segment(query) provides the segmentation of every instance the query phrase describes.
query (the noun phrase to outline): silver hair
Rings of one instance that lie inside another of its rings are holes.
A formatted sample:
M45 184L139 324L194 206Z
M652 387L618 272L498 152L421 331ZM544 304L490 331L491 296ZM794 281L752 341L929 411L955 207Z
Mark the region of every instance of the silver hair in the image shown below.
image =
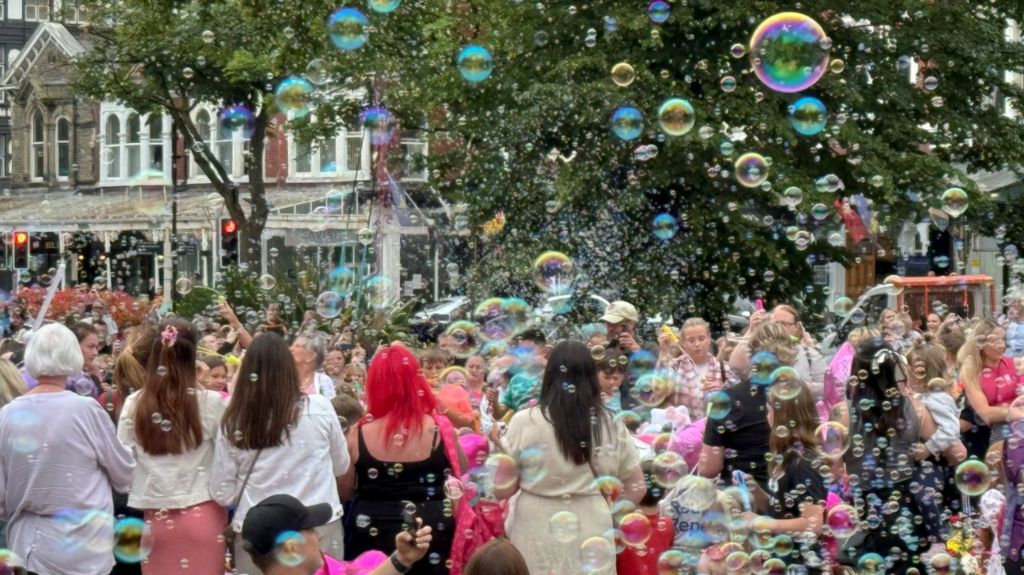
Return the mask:
M84 360L80 345L74 333L63 325L52 323L44 326L32 333L27 343L25 354L25 367L30 376L37 378L41 376L69 376L81 373L83 368Z

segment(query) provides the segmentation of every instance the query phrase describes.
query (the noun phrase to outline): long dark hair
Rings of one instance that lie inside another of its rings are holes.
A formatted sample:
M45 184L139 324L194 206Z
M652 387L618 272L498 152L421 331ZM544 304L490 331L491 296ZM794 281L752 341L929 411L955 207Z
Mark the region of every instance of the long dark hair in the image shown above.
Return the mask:
M198 338L190 323L177 318L162 321L157 329L159 334L153 340L146 367L146 380L135 407L134 419L137 442L144 451L152 455L179 454L197 447L203 440L202 424L196 393L196 345Z
M862 430L866 424L871 424L875 435L880 437L886 435L890 429L897 431L904 425L902 398L899 392L898 377L905 376L897 354L880 338L871 338L861 343L857 348L851 371L851 375L859 378L859 382L853 389L850 403L851 429ZM884 408L886 403L890 405L889 409Z
M222 431L233 445L241 449L260 449L278 446L289 436L288 427L296 421L298 414L298 402L303 398L297 368L287 345L277 333L268 332L256 336L248 348L240 366L236 385L222 419Z
M603 431L610 417L601 399L595 363L588 348L583 343L566 341L556 345L549 356L543 378L539 402L544 418L552 424L561 453L577 465L591 462L594 446L601 444Z

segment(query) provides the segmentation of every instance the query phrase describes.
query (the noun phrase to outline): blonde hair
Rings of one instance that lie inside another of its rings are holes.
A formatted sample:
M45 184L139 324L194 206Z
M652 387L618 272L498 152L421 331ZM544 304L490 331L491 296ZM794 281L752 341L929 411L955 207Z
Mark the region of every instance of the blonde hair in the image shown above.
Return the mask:
M957 360L960 367L959 374L964 385L978 387L980 383L980 376L982 369L979 340L985 339L997 329L1003 329L998 324L991 320L986 319L979 322L971 329L965 333L965 341L957 356Z
M0 406L5 405L17 397L21 396L27 392L27 387L20 373L15 364L6 359L0 359Z
M460 366L449 366L441 371L437 379L438 384L445 383L446 377L452 373L461 373L464 377L468 384L469 378L470 380L468 371L464 368Z
M935 341L934 334L926 333L915 341L907 355L907 361L915 378L923 383L929 384L936 379L940 379L946 384L944 389L948 389L953 383L952 378L948 378L945 349Z
M684 322L680 329L680 332L686 329L694 327L702 327L710 333L710 324L702 318L698 317L691 317Z
M865 326L861 326L854 329L849 333L847 341L856 348L862 342L874 338L881 337L881 332L877 329Z
M749 348L752 354L762 351L766 351L775 355L783 365L791 365L796 361L797 349L792 337L781 324L768 320L761 323L754 332L749 343Z

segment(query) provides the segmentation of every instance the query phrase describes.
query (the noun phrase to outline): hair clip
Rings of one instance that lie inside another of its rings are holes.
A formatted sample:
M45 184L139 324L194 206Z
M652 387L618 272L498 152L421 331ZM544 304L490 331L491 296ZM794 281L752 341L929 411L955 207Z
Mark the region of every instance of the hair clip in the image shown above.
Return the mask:
M172 347L176 341L178 334L178 330L174 326L168 325L163 331L161 335L162 342L165 347Z

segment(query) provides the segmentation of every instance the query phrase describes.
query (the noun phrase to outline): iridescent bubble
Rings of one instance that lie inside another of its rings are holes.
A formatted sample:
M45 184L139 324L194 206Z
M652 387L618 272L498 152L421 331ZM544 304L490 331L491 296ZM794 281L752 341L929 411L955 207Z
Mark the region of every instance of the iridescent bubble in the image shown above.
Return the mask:
M795 186L790 186L785 189L782 196L782 204L786 206L795 208L797 206L802 202L803 197L803 193L801 189Z
M720 79L720 87L723 92L730 93L736 90L737 84L735 77L731 76L726 76Z
M368 7L372 10L379 13L388 13L392 12L399 7L401 0L367 0Z
M547 292L552 292L564 287L570 286L574 273L574 266L572 260L566 255L560 252L549 251L540 255L533 263L535 285Z
M244 140L250 139L253 134L255 125L255 118L252 112L245 105L237 104L225 108L220 111L218 118L222 133L231 134L238 131Z
M681 455L673 451L666 451L654 457L652 464L651 478L653 482L666 489L671 489L688 473L688 467L685 461Z
M821 203L816 203L811 209L810 214L813 219L817 221L821 221L825 219L829 216L829 209L825 204Z
M306 559L302 551L303 546L305 543L305 537L300 533L296 531L286 531L279 534L275 542L274 551L276 561L281 564L291 567L296 567L302 564Z
M508 489L515 485L519 477L519 468L515 459L507 454L499 453L494 453L489 456L486 461L485 466L491 474L495 489Z
M636 139L641 135L643 128L643 117L640 111L635 107L626 105L616 109L612 115L610 121L612 133L620 139L626 141Z
M117 521L114 527L114 555L120 563L139 563L148 557L153 548L153 537L151 528L142 519L133 517L125 517Z
M574 513L570 511L560 511L551 516L549 523L550 531L555 540L562 543L570 543L574 541L579 537L580 531L580 524L578 516Z
M730 573L744 572L748 569L750 561L749 554L741 550L731 552L727 555L723 564Z
M344 265L332 269L328 276L328 283L330 290L344 297L351 295L356 283L356 276L355 271Z
M607 538L598 536L589 538L582 543L580 547L580 555L584 572L592 573L596 573L604 571L614 565L616 553L615 545L613 541Z
M686 572L686 570L691 563L684 552L678 549L669 549L661 554L658 558L657 565L657 575L678 575Z
M733 58L738 59L743 57L746 53L746 47L740 43L736 43L731 46L730 50L730 54Z
M878 553L871 552L860 556L857 562L857 569L858 575L880 575L886 572L887 563L884 558Z
M648 15L651 22L658 24L664 23L669 18L671 11L671 7L668 2L661 0L653 0L648 7Z
M629 355L628 360L629 372L632 377L639 379L641 376L654 370L657 364L657 356L651 352L644 350L639 350Z
M799 99L789 107L789 121L792 127L800 134L810 136L818 134L825 128L827 121L827 111L825 105L818 99L810 96L806 96Z
M799 394L803 385L798 372L793 367L787 366L780 366L774 370L770 376L772 383L771 390L771 395L775 398L782 401L788 401L796 398Z
M693 107L688 100L680 98L670 98L661 104L658 111L658 120L661 130L666 134L670 136L682 136L689 132L693 127L695 123L695 115Z
M856 508L848 504L843 503L836 506L829 510L827 516L826 523L833 536L840 539L845 539L851 537L858 529L860 525L859 517Z
M623 542L627 545L635 547L643 545L649 540L653 533L653 527L649 518L643 512L633 512L625 515L619 521L619 526L620 536Z
M964 494L970 496L981 496L988 488L991 480L988 467L984 462L976 459L968 459L960 464L956 469L954 477L957 488Z
M655 237L662 241L667 241L673 238L676 234L678 229L678 225L675 217L667 213L663 213L655 216L652 223L652 231Z
M714 420L721 420L728 416L731 410L732 404L730 396L723 390L717 390L710 393L707 398L707 418Z
M176 292L182 295L186 295L190 293L194 286L193 282L190 278L186 277L179 277L175 282L175 288Z
M601 476L596 478L591 484L591 488L599 491L604 498L610 501L614 502L618 500L624 490L624 485L618 478L611 476Z
M823 456L832 459L837 459L843 455L848 449L850 445L850 439L848 430L842 423L834 421L829 421L818 426L815 432L818 442L817 450Z
M314 90L313 85L306 79L296 76L291 76L280 82L275 91L275 103L281 112L292 114L296 119L308 115L310 108L310 103Z
M473 355L479 347L480 341L480 335L476 324L466 320L460 320L451 323L444 333L450 337L451 344L447 349L450 353L459 358L467 358Z
M1019 256L1019 250L1017 246L1013 244L1009 244L1004 247L1002 251L1004 259L1007 264L1014 264L1017 260Z
M257 282L259 288L264 291L268 291L273 290L276 286L276 279L273 275L267 274L262 274Z
M334 12L329 19L327 25L331 42L340 50L350 51L361 48L366 42L368 38L369 22L365 15L358 9L343 7Z
M479 83L487 79L491 74L493 70L493 58L490 52L486 48L476 45L469 45L462 49L457 58L457 66L464 79L473 84Z
M373 145L380 145L387 144L391 140L394 127L394 119L392 115L386 108L378 106L374 106L368 108L361 113L360 118L360 122L368 132Z
M657 370L643 375L637 381L632 391L639 402L648 407L658 407L675 391L676 383L674 377L670 372L663 370Z
M760 385L767 386L773 383L772 375L779 366L780 362L777 356L770 352L765 351L761 351L754 354L751 359L751 382Z
M958 217L966 211L968 207L968 195L966 191L957 187L946 189L941 197L943 211L944 211L954 218Z
M815 84L826 72L829 61L829 50L822 47L827 36L821 26L813 19L803 14L792 12L784 12L772 16L761 23L751 37L749 53L755 74L768 88L778 92L789 93L803 91Z
M614 65L611 70L611 77L613 82L620 87L627 87L635 81L636 74L633 66L626 62L621 62Z
M344 306L344 298L338 293L331 291L320 293L316 300L315 307L317 314L326 319L332 319L339 316Z
M363 296L365 302L371 307L376 310L383 310L388 308L398 297L394 282L391 278L383 275L375 275L366 279L364 283Z
M758 187L768 179L770 169L767 162L763 156L757 153L749 152L741 156L736 160L734 169L737 181L743 186L750 188Z

